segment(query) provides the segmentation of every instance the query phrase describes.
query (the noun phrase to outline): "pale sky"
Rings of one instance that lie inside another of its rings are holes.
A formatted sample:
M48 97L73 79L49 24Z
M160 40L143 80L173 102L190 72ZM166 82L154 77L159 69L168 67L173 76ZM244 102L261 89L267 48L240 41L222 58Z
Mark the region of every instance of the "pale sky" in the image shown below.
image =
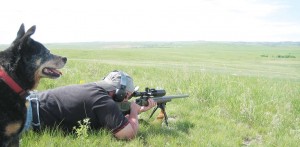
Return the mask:
M31 37L36 40L43 43L76 42L105 41L194 41L198 40L211 41L300 41L300 0L104 0L47 0L4 0L0 2L0 44L10 44L14 39L21 23L25 23L25 30L29 29L33 25L37 25L36 33Z

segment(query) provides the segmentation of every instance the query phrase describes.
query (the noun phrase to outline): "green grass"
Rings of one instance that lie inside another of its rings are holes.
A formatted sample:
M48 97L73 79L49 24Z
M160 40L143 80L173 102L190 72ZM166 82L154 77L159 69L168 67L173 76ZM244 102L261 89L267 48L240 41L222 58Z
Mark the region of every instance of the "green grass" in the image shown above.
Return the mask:
M39 134L29 131L22 136L22 146L107 146L231 146L299 146L300 140L300 46L296 44L265 44L190 42L160 43L125 43L109 43L49 45L51 52L68 57L68 63L63 70L64 76L57 80L43 79L37 89L43 90L65 85L91 82L99 80L109 72L115 69L124 70L132 76L136 85L140 86L141 90L146 87L154 88L158 87L166 89L168 95L186 93L191 96L186 99L177 99L167 104L167 111L169 118L169 127L152 124L153 119L148 119L150 112L140 114L140 130L136 139L129 141L116 140L110 133L104 130L89 132L88 137L83 139L73 134L65 134L58 130L47 130ZM279 55L289 55L296 58L278 58Z

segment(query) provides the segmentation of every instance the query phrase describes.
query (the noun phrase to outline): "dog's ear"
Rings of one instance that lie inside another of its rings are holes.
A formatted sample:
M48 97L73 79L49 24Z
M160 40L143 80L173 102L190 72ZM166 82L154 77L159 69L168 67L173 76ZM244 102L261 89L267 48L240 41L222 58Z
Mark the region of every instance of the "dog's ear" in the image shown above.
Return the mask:
M20 39L24 36L25 32L25 28L23 22L20 27L18 33L17 31L17 36L14 41L13 40L12 46L16 46L20 43Z
M16 40L22 38L25 33L25 28L23 23L22 23L17 34L17 36Z
M27 31L22 37L20 40L20 43L18 49L19 50L25 47L31 40L30 35L31 37L32 33L33 35L36 29L36 26L35 25L33 26L29 29Z
M35 30L36 30L36 26L35 25L33 26L29 29L28 30L25 34L25 36L24 34L21 40L23 42L27 42L31 35L34 34Z

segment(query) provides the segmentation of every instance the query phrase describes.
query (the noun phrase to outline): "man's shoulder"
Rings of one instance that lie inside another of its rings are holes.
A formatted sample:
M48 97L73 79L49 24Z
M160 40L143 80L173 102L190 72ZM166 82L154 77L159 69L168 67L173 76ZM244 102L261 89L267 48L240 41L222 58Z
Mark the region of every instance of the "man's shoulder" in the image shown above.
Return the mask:
M92 83L78 84L74 84L62 86L47 90L41 92L47 92L60 91L71 90L88 89L99 88L99 86L94 82L90 82Z
M64 97L65 99L69 97L73 99L74 97L79 99L83 98L88 99L98 97L107 96L107 92L96 84L94 81L93 83L79 84L75 84L58 87L53 89L49 89L44 91L40 91L39 94L40 97L54 97L59 98Z

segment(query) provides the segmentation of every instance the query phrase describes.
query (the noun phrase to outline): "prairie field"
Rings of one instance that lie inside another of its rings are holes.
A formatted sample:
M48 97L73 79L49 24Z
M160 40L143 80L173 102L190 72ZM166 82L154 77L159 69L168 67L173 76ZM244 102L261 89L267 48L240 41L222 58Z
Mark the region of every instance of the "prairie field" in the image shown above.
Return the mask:
M93 131L84 131L80 134L66 134L56 129L50 129L40 133L29 131L22 135L21 146L47 146L51 147L64 146L80 147L87 146L205 146L289 146L299 146L300 142L300 43L254 43L232 42L96 42L92 43L45 44L53 53L68 57L67 65L62 70L63 76L56 80L42 79L37 89L39 91L66 85L93 82L101 79L111 71L116 69L125 71L133 77L135 85L143 91L145 87L166 89L167 95L189 94L189 98L173 100L166 105L166 109L169 119L169 125L155 123L155 117L148 119L151 111L140 114L140 129L136 138L130 141L116 140L107 130ZM0 50L5 48L1 45Z

